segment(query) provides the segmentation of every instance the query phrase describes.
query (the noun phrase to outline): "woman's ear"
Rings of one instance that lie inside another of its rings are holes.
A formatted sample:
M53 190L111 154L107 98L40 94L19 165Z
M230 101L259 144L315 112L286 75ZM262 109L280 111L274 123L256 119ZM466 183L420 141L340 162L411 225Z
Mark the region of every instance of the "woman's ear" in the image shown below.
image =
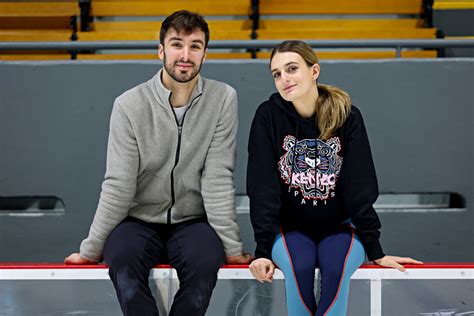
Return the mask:
M320 65L318 64L314 64L312 67L312 72L313 80L317 80L319 78L320 72Z

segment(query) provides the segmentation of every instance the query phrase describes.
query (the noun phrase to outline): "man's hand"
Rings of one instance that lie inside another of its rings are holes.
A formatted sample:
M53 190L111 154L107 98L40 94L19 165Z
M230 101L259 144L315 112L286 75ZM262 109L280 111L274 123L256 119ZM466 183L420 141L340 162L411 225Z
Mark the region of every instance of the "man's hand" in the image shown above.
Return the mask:
M402 264L422 264L424 263L408 257L404 257L392 256L387 255L379 259L375 260L374 259L374 263L381 266L394 268L402 272L406 271Z
M226 263L229 264L248 264L255 258L250 254L246 253L242 253L244 254L233 256L226 256Z
M255 260L250 264L249 268L254 277L260 282L263 283L264 281L268 282L272 282L275 268L275 266L271 260L264 258L260 258Z
M64 262L65 264L80 265L93 264L97 264L97 262L91 261L83 258L78 254L80 253L74 253L69 256L65 258Z

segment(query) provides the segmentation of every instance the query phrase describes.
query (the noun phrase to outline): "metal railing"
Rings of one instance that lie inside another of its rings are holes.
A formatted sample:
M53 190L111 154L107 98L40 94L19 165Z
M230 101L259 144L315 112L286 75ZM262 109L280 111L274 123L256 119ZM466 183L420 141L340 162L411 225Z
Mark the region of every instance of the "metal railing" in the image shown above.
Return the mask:
M392 48L396 50L396 57L400 59L402 49L407 48L429 48L433 49L452 48L470 48L474 47L474 39L432 39L410 40L398 40L306 40L306 42L314 48ZM0 52L6 50L64 50L71 51L108 49L109 50L120 49L124 50L149 49L156 49L159 43L158 41L72 41L70 42L4 42L0 43ZM217 40L215 41L210 41L208 47L212 49L248 49L252 50L273 48L282 41L278 40Z

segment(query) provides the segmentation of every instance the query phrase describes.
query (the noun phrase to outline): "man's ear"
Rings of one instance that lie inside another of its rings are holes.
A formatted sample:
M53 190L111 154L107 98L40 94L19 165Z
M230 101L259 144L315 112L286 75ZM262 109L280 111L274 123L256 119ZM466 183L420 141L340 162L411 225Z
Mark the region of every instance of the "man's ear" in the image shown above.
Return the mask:
M206 59L208 51L208 48L206 48L204 52L204 56L202 60L203 63Z
M319 64L315 64L312 66L312 70L313 80L317 80L319 78L320 72L320 66Z
M160 43L158 47L158 55L161 60L164 60L164 46Z

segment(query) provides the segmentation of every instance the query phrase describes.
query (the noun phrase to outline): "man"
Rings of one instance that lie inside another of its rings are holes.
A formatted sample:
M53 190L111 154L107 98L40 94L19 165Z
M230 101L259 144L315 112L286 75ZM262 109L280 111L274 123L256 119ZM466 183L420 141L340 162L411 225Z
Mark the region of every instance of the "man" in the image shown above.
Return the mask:
M97 210L87 238L82 242L79 253L74 253L65 259L66 264L85 264L98 262L102 258L110 267L109 273L115 288L124 315L159 315L148 284L149 271L155 264L168 262L177 270L180 284L169 315L204 315L217 280L218 269L224 263L250 263L251 256L243 253L235 216L233 173L235 154L235 138L237 126L237 99L235 90L226 84L200 77L199 72L206 55L209 36L208 25L202 17L188 11L177 11L163 21L160 33L159 56L165 66L152 79L124 93L115 100L111 117L107 159L107 169Z

